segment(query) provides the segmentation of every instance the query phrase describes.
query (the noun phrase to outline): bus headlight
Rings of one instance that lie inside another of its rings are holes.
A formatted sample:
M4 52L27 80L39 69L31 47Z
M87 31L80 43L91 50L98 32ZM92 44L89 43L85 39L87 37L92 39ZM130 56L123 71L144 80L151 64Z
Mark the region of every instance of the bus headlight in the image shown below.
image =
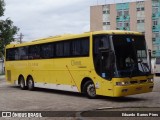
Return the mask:
M153 83L154 81L154 79L148 79L149 84L150 83Z
M130 84L130 82L116 82L116 85L119 86L125 86Z

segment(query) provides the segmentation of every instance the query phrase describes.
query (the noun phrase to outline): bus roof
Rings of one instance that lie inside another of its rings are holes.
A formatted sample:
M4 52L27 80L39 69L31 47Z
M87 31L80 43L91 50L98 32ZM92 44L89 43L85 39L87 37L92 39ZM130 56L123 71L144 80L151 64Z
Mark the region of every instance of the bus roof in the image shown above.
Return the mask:
M128 34L139 35L143 35L142 33L133 31L116 30L104 30L102 31L96 31L90 32L86 32L79 34L68 34L53 36L46 38L44 38L36 40L30 42L20 43L22 44L18 43L19 44L12 43L6 46L6 48L10 48L23 46L32 45L36 44L47 43L55 41L59 41L64 40L77 38L90 36L92 33L92 35L105 34L113 35L114 34L119 34L123 35L124 33L124 35Z

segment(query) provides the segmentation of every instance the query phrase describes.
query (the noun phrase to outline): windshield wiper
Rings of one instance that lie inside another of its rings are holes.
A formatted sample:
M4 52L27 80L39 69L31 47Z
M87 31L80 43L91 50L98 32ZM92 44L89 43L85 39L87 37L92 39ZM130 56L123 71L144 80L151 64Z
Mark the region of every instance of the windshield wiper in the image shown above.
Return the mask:
M143 71L146 75L149 75L147 74L149 72L149 66L147 65L148 64L143 62L143 59L142 58L140 58L140 61L137 62L140 63L141 67ZM147 72L148 71L148 72Z
M133 63L132 68L130 70L131 74L130 72L130 77L132 77L133 72L135 68L135 63Z

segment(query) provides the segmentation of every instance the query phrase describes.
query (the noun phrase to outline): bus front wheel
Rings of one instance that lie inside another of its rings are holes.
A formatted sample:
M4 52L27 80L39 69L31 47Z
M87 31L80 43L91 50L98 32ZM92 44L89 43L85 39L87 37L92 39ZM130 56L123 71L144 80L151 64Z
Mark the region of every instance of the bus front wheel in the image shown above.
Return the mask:
M34 90L34 82L32 77L29 77L27 83L28 90L32 90L30 91Z
M96 91L94 83L91 81L87 81L84 85L84 91L88 98L92 98L90 99L96 98Z

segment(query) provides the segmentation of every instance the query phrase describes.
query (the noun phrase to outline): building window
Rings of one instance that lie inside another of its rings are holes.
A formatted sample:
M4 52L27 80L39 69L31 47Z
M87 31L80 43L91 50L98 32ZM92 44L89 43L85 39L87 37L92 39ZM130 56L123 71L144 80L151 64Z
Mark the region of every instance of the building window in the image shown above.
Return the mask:
M159 1L157 0L152 0L152 4L154 8L155 7L159 6Z
M124 25L124 27L129 27L129 22L125 22Z
M137 11L140 11L142 9L138 8L137 7Z
M110 25L110 22L103 22L103 25Z
M103 5L103 14L110 14L110 5Z
M155 42L157 40L154 38L152 38L152 41Z
M137 20L137 23L140 23L140 20Z
M122 16L122 11L117 11L117 16Z
M142 21L141 19L141 23L145 23L145 22L144 18Z
M141 20L137 20L137 23L145 23L145 20L143 19Z
M129 11L128 10L126 11L125 9L124 14L124 16L128 16L129 15Z
M153 38L159 38L160 37L160 33L158 32L154 32L153 34Z
M123 26L123 23L122 22L118 22L117 25L118 29L119 28Z
M107 25L110 25L110 22L107 22Z
M152 21L153 25L154 26L158 25L158 20L154 20Z
M108 11L103 11L103 14L110 14L110 10L106 10Z
M159 46L153 46L153 50L157 51L158 49L159 51Z
M144 11L145 9L144 5L145 7L144 2L145 1L138 1L136 7L137 5L137 11Z
M153 10L153 14L159 13L158 12L158 7L154 7Z
M137 8L137 11L144 11L146 9L143 7L139 8Z
M106 11L103 11L103 14L106 14Z
M142 6L141 11L144 11L146 9L143 7Z
M106 13L109 14L110 14L110 10L107 10Z

